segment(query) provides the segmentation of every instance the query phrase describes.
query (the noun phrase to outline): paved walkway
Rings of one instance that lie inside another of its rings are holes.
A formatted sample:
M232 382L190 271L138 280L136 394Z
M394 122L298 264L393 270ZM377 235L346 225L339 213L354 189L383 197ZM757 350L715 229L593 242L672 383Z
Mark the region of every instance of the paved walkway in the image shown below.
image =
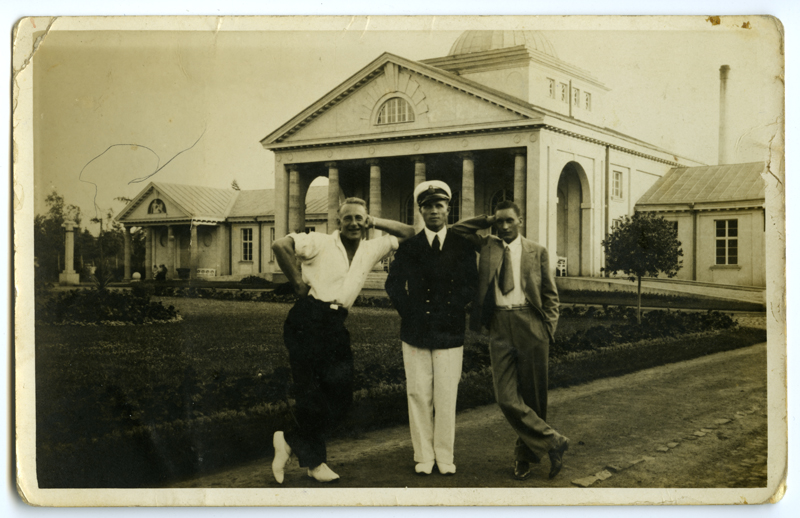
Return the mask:
M560 476L548 481L549 461L544 459L527 481L515 481L512 475L514 433L494 404L458 414L455 451L458 470L456 476L415 476L408 426L400 426L368 433L359 437L332 441L329 445L329 465L343 477L338 487L766 487L766 344L762 344L573 387L554 390L550 393L549 423L572 440L572 446L565 456L565 466ZM179 483L174 487L278 487L271 476L270 459L262 459L238 467ZM284 487L320 487L293 462L288 468Z

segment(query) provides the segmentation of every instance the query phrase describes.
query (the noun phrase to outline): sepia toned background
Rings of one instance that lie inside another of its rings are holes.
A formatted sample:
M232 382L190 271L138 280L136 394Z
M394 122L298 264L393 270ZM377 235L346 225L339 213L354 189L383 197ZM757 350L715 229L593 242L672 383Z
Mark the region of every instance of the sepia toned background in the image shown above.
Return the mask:
M258 131L254 133L254 142L246 144L252 148L248 150L237 149L235 153L231 153L231 157L236 157L239 161L244 159L241 157L250 156L251 149L255 146L255 150L252 157L250 159L256 167L263 167L267 174L263 176L259 173L257 176L257 181L265 181L268 176L269 165L271 161L265 158L256 158L256 153L266 154L257 144L257 140L265 135L267 131L262 131L262 129L268 130L275 126L263 125L261 124L267 119L262 120L260 116L255 116L255 115L250 118L255 119L254 123L257 127ZM166 134L161 134L158 140L158 145L164 145L163 149L161 148L154 147L154 149L158 149L162 159L162 165L164 160L172 156L175 152L179 151L185 147L182 140L178 141L170 141L171 137ZM710 79L710 91L712 96L716 94L716 83L717 73L716 71L719 66L712 66L709 77ZM183 120L186 125L184 129L189 128L183 136L188 139L190 144L194 139L189 137L195 136L190 130L194 130L197 128L193 124L198 123L198 120L187 121ZM204 170L206 161L213 161L214 164L222 163L228 160L232 160L234 159L227 156L223 157L210 157L204 156L200 163L203 167ZM404 53L400 51L393 51L413 59L418 57L421 58L439 55L444 53L437 50L436 52L432 52L428 54L424 53L419 55L412 55L407 52ZM649 140L656 143L660 143L659 138L669 137L670 138L676 138L679 136L674 134L676 132L667 132L668 135L651 137ZM633 511L633 509L612 510L608 509L602 509L597 512L604 513L614 512L615 516L618 513L625 514L623 513ZM658 99L659 95L655 95L646 102L654 102L653 106L658 106L663 102ZM78 152L69 146L68 145L64 156L69 157ZM142 135L147 136L152 134L145 129L147 128L139 128L137 135ZM709 160L704 159L702 155L695 155L686 153L693 158L704 161L713 162L710 158ZM669 145L663 144L670 149L683 150L683 144L679 145ZM622 127L621 130L628 131L637 135L645 136L638 133L638 131L627 127ZM716 120L716 115L712 112L706 119L715 124ZM234 177L243 182L242 178L250 178L235 171ZM345 69L342 76L337 76L340 78L335 80L332 79L332 84L334 84L340 79L350 74ZM362 63L369 60L371 56L374 57L370 52L366 52L367 59L359 61L355 60L356 63ZM253 185L247 185L248 188L258 188L269 184L255 184ZM603 79L606 80L610 87L618 84L613 81L607 79L604 75ZM275 125L277 125L288 117L281 119L279 116L276 120L272 121ZM659 113L662 114L670 111L670 109L662 106ZM565 513L584 512L581 510L564 510ZM291 111L293 109L285 108L289 115L294 114L297 110ZM745 161L750 160L750 158L737 158L736 161ZM442 49L446 52L449 43L444 43ZM303 104L304 101L298 101L298 106L302 107L309 103ZM679 115L682 117L693 116L695 115L693 113ZM706 151L713 157L716 152L710 151L706 147ZM715 109L716 105L712 100L710 104L710 108ZM695 512L690 509L688 510L679 510L683 513L687 512L690 513ZM398 511L384 510L384 514L397 512ZM309 95L308 99L312 100L316 98L315 95ZM321 88L322 93L327 90L317 84L317 88ZM359 66L355 64L350 72L354 71ZM587 66L585 67L591 70L596 70L593 66ZM741 512L737 509L731 509L732 513ZM146 111L150 108L150 106L140 107ZM664 512L677 512L674 508L673 510L664 510ZM719 509L712 509L711 512L715 513L719 512ZM226 180L226 182L223 182L223 186L227 186L230 182ZM225 135L217 135L216 138L225 138ZM62 171L70 171L71 169L67 168L66 165ZM732 61L731 65L734 70L736 66ZM147 145L147 142L138 142L136 143ZM80 166L84 165L79 159L78 162ZM209 132L207 131L204 138L209 136ZM674 113L671 113L670 116L678 116ZM544 510L544 512L550 512L554 510ZM155 511L157 514L165 511ZM194 158L191 160L201 160L198 158ZM698 116L695 120L703 118ZM600 75L599 69L596 74ZM308 514L308 512L304 512L301 514ZM712 147L715 142L711 142ZM672 125L676 124L673 120ZM385 50L390 50L389 48L385 48ZM698 146L699 148L703 148L703 146ZM340 510L337 512L341 512L345 510ZM463 512L457 510L454 512ZM660 510L654 511L659 513ZM226 101L224 99L219 102ZM231 145L235 147L235 143ZM81 161L85 158L81 157ZM243 165L241 169L245 169ZM66 509L65 512L70 513ZM115 168L108 168L113 170ZM511 510L504 510L507 512ZM336 70L332 71L336 73ZM336 75L331 77L337 77ZM147 124L143 125L147 127ZM759 125L755 126L759 128ZM691 140L690 138L685 140ZM212 512L211 510L205 510ZM211 119L209 115L209 120Z

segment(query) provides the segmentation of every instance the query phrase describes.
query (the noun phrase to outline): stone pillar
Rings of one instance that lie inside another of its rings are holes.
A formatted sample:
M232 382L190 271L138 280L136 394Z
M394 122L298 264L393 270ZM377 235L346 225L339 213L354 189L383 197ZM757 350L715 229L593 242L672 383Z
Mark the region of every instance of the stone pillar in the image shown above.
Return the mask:
M276 161L275 168L275 185L274 196L275 218L275 240L279 239L283 237L288 233L288 229L289 181L287 167Z
M370 165L369 206L369 214L375 217L381 217L381 201L382 197L381 186L381 171L378 159L371 159L366 162ZM382 234L379 230L372 229L370 232L370 239L380 236Z
M174 230L172 225L168 225L167 228L168 233L167 256L167 261L165 265L167 269L167 271L169 278L174 278L178 275L175 269L175 250L176 252Z
M305 227L302 215L304 205L304 201L302 197L302 193L299 168L296 165L288 166L289 171L288 206L288 233L303 232Z
M126 226L123 229L124 255L124 280L129 281L131 278L131 233L130 235L131 228Z
M549 165L548 152L548 147L542 143L543 137L535 133L535 138L531 138L532 143L527 146L526 161L528 165L525 169L526 181L525 185L526 193L525 205L524 236L545 246L546 243L549 252L555 253L557 232L555 226L556 221L552 222L552 232L549 232L548 215L549 198L555 198L555 193L549 194L548 189ZM555 268L555 264L551 259L551 267Z
M197 275L198 255L198 239L197 224L191 221L190 230L190 279L195 279Z
M462 161L462 176L461 199L461 209L460 218L462 219L475 217L475 195L474 172L474 157L472 153L464 153L461 155Z
M726 164L728 160L727 139L727 98L726 100L728 74L730 70L729 65L722 65L719 70L720 74L720 95L719 118L719 132L718 136L719 140L718 149L718 165Z
M65 260L64 271L59 274L59 284L64 285L77 285L80 281L79 274L74 269L74 228L77 226L75 222L67 219L62 225L65 229Z
M415 166L414 173L414 188L415 188L426 180L426 164L423 156L414 157ZM413 225L416 231L418 232L422 230L424 226L424 222L418 208L415 198L412 202L414 213Z
M521 212L520 216L523 222L525 221L527 192L526 183L526 156L524 151L522 150L516 152L514 158L514 189L513 194L515 203L519 206ZM525 235L525 230L523 225L523 235Z
M336 162L329 162L325 164L328 168L328 176L329 180L328 189L328 202L327 207L328 211L327 226L327 233L330 234L333 230L337 228L338 211L339 205L339 193L340 189L339 182L339 171Z
M152 268L155 259L153 254L154 234L154 229L151 227L145 227L145 244L146 248L145 253L145 272L144 279L153 280L153 273Z

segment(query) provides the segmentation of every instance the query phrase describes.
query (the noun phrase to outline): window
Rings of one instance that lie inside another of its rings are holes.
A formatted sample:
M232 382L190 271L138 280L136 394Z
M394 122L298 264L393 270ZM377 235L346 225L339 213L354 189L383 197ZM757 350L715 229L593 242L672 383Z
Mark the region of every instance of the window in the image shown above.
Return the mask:
M414 114L410 107L408 102L404 99L399 97L394 97L385 102L380 109L376 123L379 125L386 124L390 124L414 121Z
M716 265L738 265L738 220L734 219L728 220L715 220L716 230Z
M612 197L615 198L621 199L623 195L623 173L620 171L614 171L613 174Z
M548 97L553 98L555 98L556 89L555 80L553 79L549 79L548 77L549 86L549 90Z
M563 83L560 83L561 91L561 101L565 103L569 103L568 92L568 88L567 84Z
M621 218L617 218L612 221L612 230L614 230L618 228L622 225L623 219Z
M242 228L242 261L253 261L253 228Z
M591 111L592 107L591 98L591 94L587 92L586 94L585 92L585 108L587 111Z
M460 192L456 192L452 194L452 197L449 203L450 210L447 221L447 225L452 225L456 223L460 218L461 200Z
M676 221L671 221L669 222L674 230L676 237L678 233L678 222Z
M578 89L573 89L573 105L576 107L580 107L580 90Z

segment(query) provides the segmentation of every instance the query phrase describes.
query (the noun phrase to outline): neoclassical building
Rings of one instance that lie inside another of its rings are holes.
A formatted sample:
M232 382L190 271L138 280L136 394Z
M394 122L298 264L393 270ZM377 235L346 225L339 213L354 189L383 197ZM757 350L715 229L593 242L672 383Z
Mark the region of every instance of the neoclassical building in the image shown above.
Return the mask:
M600 276L604 260L601 244L615 219L633 212L636 201L671 168L702 165L603 125L607 87L586 71L560 60L550 42L540 33L528 31L466 31L456 40L447 56L415 62L386 52L263 139L262 146L275 154L275 238L305 228L304 206L309 184L320 175L329 179L328 219L334 219L340 193L367 199L371 214L420 223L411 197L414 187L424 180L439 179L448 183L454 191L453 211L455 219L490 212L501 199L514 199L522 208L526 236L545 245L561 262L568 276Z
M340 202L348 195L366 199L372 214L422 226L411 194L417 184L430 178L446 181L453 190L450 221L492 211L498 202L512 198L523 209L524 235L547 246L559 275L574 277L599 277L605 260L601 243L619 219L638 210L653 210L676 222L685 256L679 279L760 286L765 282L763 250L763 188L757 163L709 167L605 126L607 87L586 71L560 60L550 42L536 31L466 31L456 40L447 56L417 62L385 52L262 140L263 147L275 154L275 190L241 191L152 183L118 217L126 226L148 227L148 264L166 264L172 276L180 268L190 268L190 275L221 279L257 275L271 278L281 272L271 253L271 242L293 231L332 231ZM725 226L727 254L719 264L717 220L731 219L736 210L742 215L737 240ZM327 177L327 187L309 187L317 177ZM728 67L721 67L723 91ZM732 265L731 244L739 247ZM381 279L373 278L372 287L382 287Z

